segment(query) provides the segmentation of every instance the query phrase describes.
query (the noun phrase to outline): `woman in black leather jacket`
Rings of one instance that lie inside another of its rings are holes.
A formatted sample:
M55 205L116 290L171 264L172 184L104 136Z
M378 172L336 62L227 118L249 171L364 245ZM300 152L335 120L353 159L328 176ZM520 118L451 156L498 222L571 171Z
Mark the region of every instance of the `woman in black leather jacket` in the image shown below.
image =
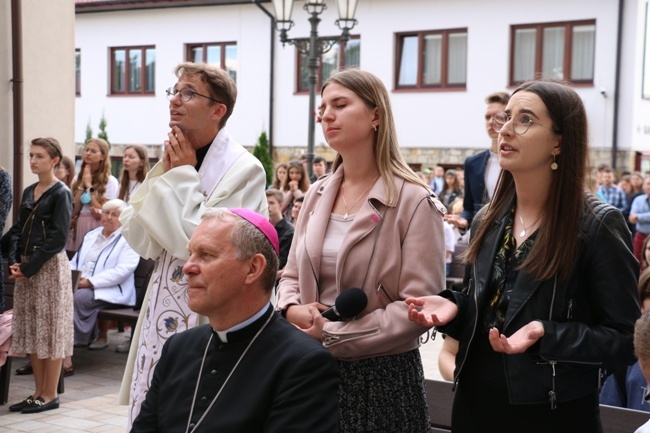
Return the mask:
M35 381L35 392L20 402L9 407L12 412L35 413L59 407L57 388L63 357L72 355L73 343L73 304L70 267L65 250L72 209L72 195L68 187L56 178L54 172L62 157L61 148L57 140L50 138L32 139L29 157L32 172L38 175L39 181L24 190L18 219L10 231L10 246L8 258L12 278L16 279L14 298L12 342L11 350L15 353L29 353Z
M578 94L564 84L540 81L523 84L515 90L503 114L494 117L495 130L499 131L499 154L502 171L493 200L479 212L472 225L472 238L466 257L469 267L463 292L444 291L438 296L407 299L410 319L424 326L433 326L460 341L455 372L456 392L452 417L453 432L601 432L598 395L602 375L634 360L632 339L634 323L641 313L636 288L638 264L632 253L631 237L621 212L584 192L588 149L586 112Z

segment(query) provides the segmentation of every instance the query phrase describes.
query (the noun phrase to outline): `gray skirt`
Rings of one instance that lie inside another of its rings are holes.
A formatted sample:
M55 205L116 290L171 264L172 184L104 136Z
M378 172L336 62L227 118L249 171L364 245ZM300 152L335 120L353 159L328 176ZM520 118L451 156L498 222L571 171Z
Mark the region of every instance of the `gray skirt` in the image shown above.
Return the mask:
M108 309L125 308L125 306L114 304L99 300L94 300L94 290L90 288L79 288L74 295L74 342L86 345L97 339L99 333L97 323L97 318L100 311Z
M415 349L406 353L376 357L354 361L337 360L341 379L339 390L340 420L339 433L367 433L371 432L400 433L426 433L430 431L423 370L419 350Z

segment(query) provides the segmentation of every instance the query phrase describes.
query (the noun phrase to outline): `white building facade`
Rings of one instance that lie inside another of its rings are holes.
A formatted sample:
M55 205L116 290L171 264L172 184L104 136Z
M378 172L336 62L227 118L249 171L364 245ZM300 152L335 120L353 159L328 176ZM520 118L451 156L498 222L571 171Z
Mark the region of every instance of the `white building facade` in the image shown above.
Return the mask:
M619 170L650 169L644 154L650 155L650 100L643 97L650 98L650 56L645 55L647 0L592 0L529 2L510 0L359 0L351 39L345 54L336 60L338 45L324 60L324 65L348 63L379 75L390 91L400 142L408 162L415 167L430 167L437 163L461 166L465 157L488 146L483 120L485 96L494 91L511 91L519 80L541 75L572 80L585 103L589 115L593 163L612 163L612 148L616 146L616 165ZM230 70L238 83L239 97L226 129L243 145L252 149L262 131L270 136L276 162L294 159L306 151L308 128L308 94L299 84L300 57L293 45L282 46L272 23L273 9L270 1L197 1L187 0L129 1L76 1L76 46L78 58L78 94L76 100L75 141L83 144L88 123L96 133L102 115L107 123L106 131L118 155L120 146L135 143L158 149L167 134L168 110L165 89L175 84L174 67L182 61L211 57ZM336 37L341 31L333 24L338 17L335 1L326 0L327 8L321 16L319 36ZM297 0L293 13L294 27L288 32L291 38L309 37L308 15ZM316 154L331 160L332 153L317 125L315 142ZM118 62L127 58L135 60L121 64L123 77L117 77Z
M54 137L59 141L65 154L71 154L75 149L74 118L75 105L74 88L74 46L75 6L71 0L7 0L0 3L0 166L7 170L11 177L13 186L13 209L5 225L8 230L13 221L12 215L17 215L23 189L39 179L30 171L29 156L30 141L38 137ZM0 224L0 231L4 231Z

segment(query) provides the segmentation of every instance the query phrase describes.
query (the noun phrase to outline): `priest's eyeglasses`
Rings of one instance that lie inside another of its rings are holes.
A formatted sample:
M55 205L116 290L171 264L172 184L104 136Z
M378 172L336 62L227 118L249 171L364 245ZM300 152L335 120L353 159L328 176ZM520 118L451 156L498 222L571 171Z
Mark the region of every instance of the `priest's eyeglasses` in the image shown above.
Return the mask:
M189 102L194 95L200 96L211 100L220 104L226 104L221 101L202 94L200 94L188 88L180 90L171 87L166 90L167 97L168 101L178 94L182 102Z
M520 113L514 116L512 116L506 113L501 113L493 116L493 128L497 133L501 131L506 123L512 121L512 125L514 132L518 135L524 135L528 130L532 124L536 124L552 130L553 129L533 120L529 114L524 113Z

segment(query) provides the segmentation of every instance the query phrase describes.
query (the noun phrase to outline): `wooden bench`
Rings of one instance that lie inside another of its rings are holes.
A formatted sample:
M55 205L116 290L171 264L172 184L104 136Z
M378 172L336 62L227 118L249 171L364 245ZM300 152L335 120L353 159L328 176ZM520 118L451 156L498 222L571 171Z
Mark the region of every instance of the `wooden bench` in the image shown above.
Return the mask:
M448 382L432 380L426 380L425 382L431 429L431 433L447 433L451 432L451 415L454 395L452 389L452 383ZM604 433L631 433L650 419L650 413L634 410L616 407L600 405Z
M431 429L431 433L451 432L451 415L454 395L452 389L452 382L446 382L426 379L425 384L430 422Z
M8 401L9 385L10 383L13 357L7 356L5 363L0 369L0 405L5 405ZM3 285L5 306L5 310L9 310L13 309L13 300L15 280L7 278L10 274L7 261L3 260L2 264L3 270ZM80 278L80 271L72 270L72 290L75 291L78 285ZM65 389L64 383L63 366L62 368L57 389L58 394L64 393Z
M130 325L132 330L137 322L139 314L148 284L154 268L155 260L145 259L141 258L134 272L136 296L136 305L133 307L129 307L101 310L98 315L98 320L104 320L115 321L119 323L126 323Z

